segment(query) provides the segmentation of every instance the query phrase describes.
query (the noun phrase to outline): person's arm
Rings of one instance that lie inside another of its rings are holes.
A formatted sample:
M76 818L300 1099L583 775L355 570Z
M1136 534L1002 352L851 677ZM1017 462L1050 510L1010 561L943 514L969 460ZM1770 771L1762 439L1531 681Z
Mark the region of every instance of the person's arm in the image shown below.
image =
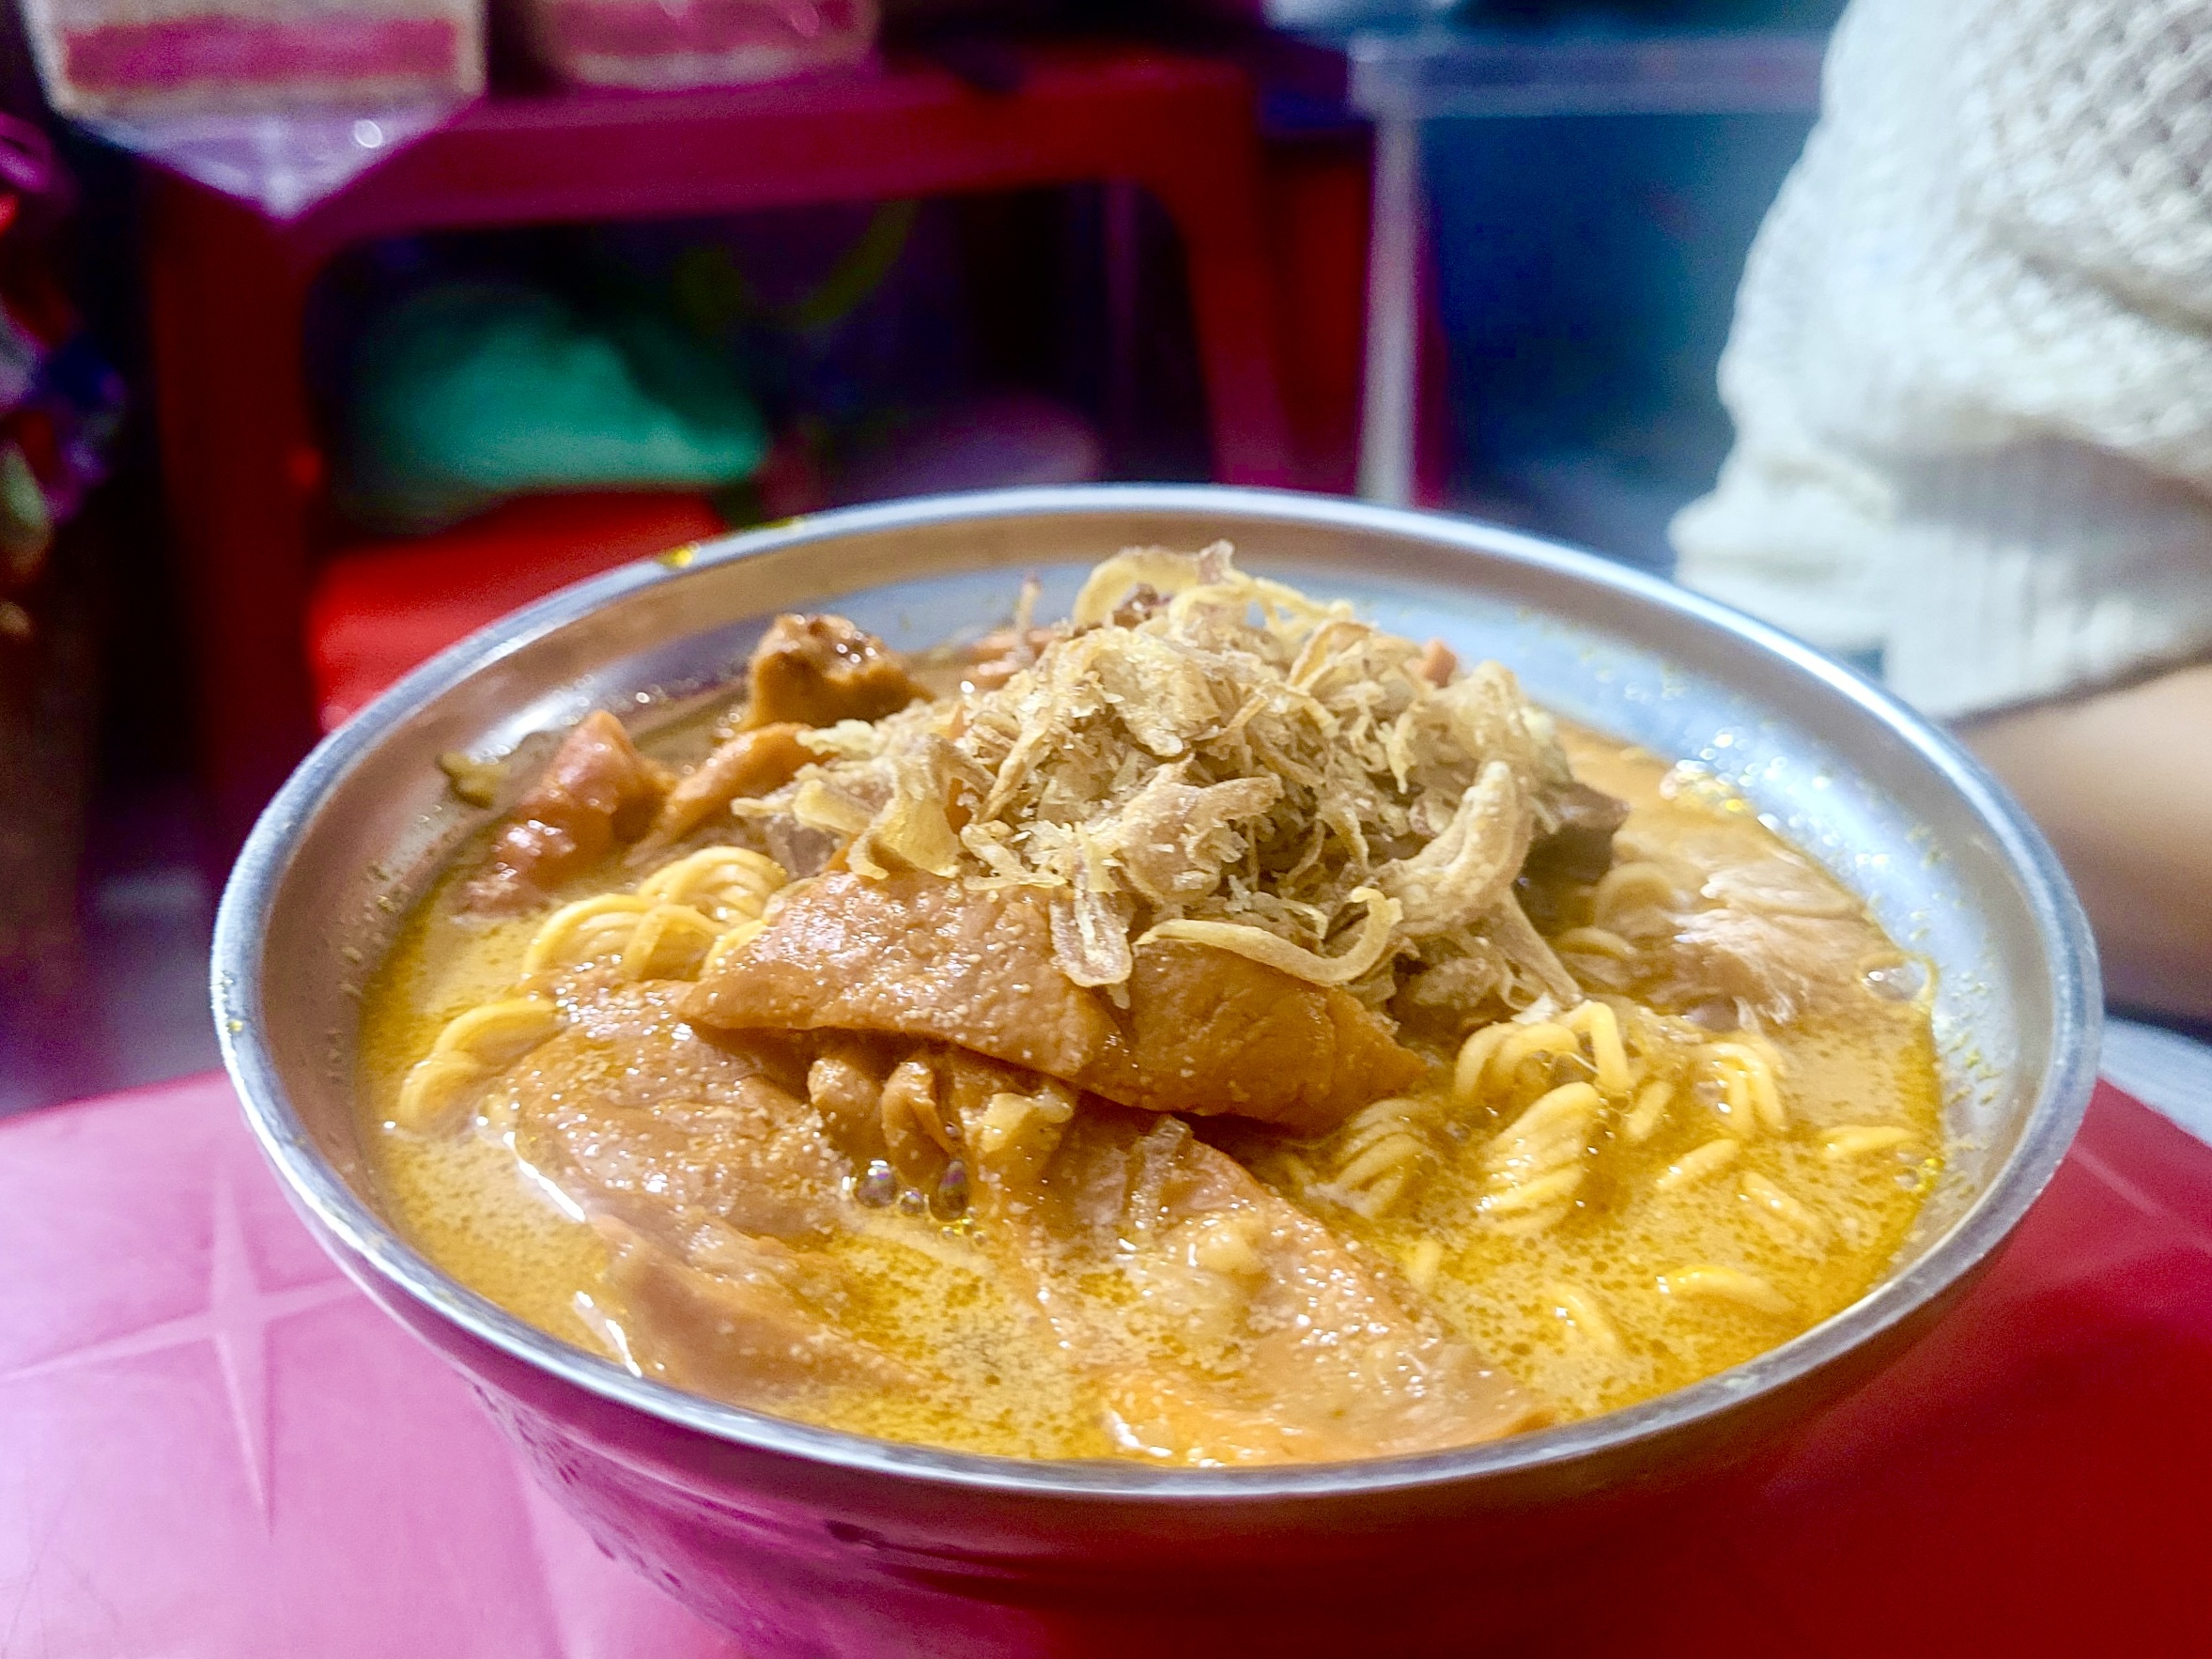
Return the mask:
M2185 154L2203 93L2173 67L2212 45L2212 6L2162 0L1851 0L1826 65L1823 115L1752 249L1720 381L1739 439L1711 492L1675 520L1679 579L1841 654L1878 661L1888 686L1926 714L1955 723L2042 824L2076 879L2096 930L2114 1001L2212 1018L2212 670L2164 666L2212 660L2212 283L2202 250L2212 241L2212 202ZM2133 27L2147 7L2166 20L2159 31Z
M2013 791L2049 836L2077 886L2097 936L2108 995L2117 1004L2200 1019L2212 1019L2212 665L2175 671L2133 686L1976 721L1962 727L1962 737Z

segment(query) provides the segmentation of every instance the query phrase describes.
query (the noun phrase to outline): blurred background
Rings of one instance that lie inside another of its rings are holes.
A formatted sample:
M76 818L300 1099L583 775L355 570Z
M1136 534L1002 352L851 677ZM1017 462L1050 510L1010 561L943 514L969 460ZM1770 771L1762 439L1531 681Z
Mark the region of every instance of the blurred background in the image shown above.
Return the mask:
M1833 0L1514 0L1453 8L1414 0L536 0L23 1L0 19L0 1109L4 1111L213 1066L203 975L215 892L255 809L317 736L421 658L522 601L611 565L799 511L929 490L1101 479L1218 479L1406 499L1512 521L1661 568L1668 516L1708 486L1729 440L1713 377L1746 247L1811 124Z

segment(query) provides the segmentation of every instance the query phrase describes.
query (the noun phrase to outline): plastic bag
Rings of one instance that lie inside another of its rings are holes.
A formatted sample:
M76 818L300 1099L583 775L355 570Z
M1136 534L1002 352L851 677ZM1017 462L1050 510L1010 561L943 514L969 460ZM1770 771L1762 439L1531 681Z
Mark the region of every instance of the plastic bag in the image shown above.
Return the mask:
M859 61L872 52L877 25L875 0L517 0L517 7L536 54L556 75L578 84L655 88L756 83Z
M717 488L750 478L769 444L760 414L728 365L671 322L633 309L591 321L553 296L518 284L473 282L441 285L401 302L371 325L358 347L339 498L348 515L369 527L410 533L442 528L511 495L604 488Z
M482 92L485 82L485 0L262 0L249 10L216 0L24 0L24 16L42 81L51 105L108 141L282 218L292 217L442 122Z

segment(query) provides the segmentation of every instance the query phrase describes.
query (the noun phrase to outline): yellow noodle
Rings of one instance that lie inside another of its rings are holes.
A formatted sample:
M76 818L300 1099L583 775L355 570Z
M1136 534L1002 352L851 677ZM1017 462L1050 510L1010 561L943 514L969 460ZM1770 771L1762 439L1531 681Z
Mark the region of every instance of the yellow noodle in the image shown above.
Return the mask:
M1680 903L1680 892L1663 868L1647 861L1616 865L1598 883L1592 893L1592 909L1601 925L1624 909L1640 907L1671 907Z
M639 918L620 959L625 975L630 979L691 977L697 973L720 933L712 921L688 905L657 904Z
M618 956L627 946L639 918L650 908L648 901L627 894L609 894L575 902L555 911L539 928L525 951L521 966L525 976L556 967L571 967L605 956Z
M1429 1134L1429 1109L1414 1100L1393 1097L1374 1102L1353 1116L1338 1134L1338 1164L1334 1180L1315 1190L1369 1219L1376 1219L1390 1212L1435 1155Z
M1629 1061L1622 1040L1618 1018L1610 1005L1592 998L1580 1005L1561 1019L1560 1025L1587 1041L1597 1086L1602 1094L1616 1098L1626 1096L1631 1087Z
M1817 1249L1825 1249L1833 1240L1833 1233L1827 1223L1801 1201L1771 1181L1755 1171L1746 1171L1740 1182L1739 1194L1785 1242Z
M1622 1345L1617 1331L1594 1295L1562 1283L1555 1283L1547 1287L1547 1294L1554 1303L1555 1312L1587 1341L1608 1356L1618 1355Z
M472 1092L487 1080L488 1074L483 1063L468 1053L431 1053L410 1068L400 1086L394 1111L394 1121L404 1128L425 1133L444 1126L458 1114Z
M561 1017L556 1005L541 998L524 997L503 1000L470 1010L447 1023L435 1042L432 1052L466 1053L496 1070L505 1068L561 1029Z
M1581 1062L1584 1058L1579 1038L1563 1024L1550 1021L1513 1028L1493 1055L1489 1065L1489 1080L1496 1086L1510 1086L1524 1062L1539 1055L1570 1056Z
M1831 1160L1855 1157L1877 1152L1895 1149L1910 1143L1915 1139L1911 1131L1896 1126L1847 1124L1830 1130L1823 1138L1823 1155Z
M1530 1214L1490 1217L1489 1224L1499 1234L1511 1238L1525 1238L1539 1236L1562 1220L1572 1208L1571 1202Z
M1585 1180L1588 1139L1602 1101L1592 1083L1577 1082L1555 1088L1535 1101L1485 1148L1480 1164L1491 1176L1491 1189L1480 1205L1488 1220L1512 1233L1531 1233L1543 1231L1568 1214Z
M1347 1159L1338 1176L1338 1185L1347 1188L1370 1187L1385 1176L1399 1175L1425 1153L1426 1148L1407 1136L1395 1135L1375 1141ZM1364 1214L1379 1214L1386 1203L1366 1207L1355 1205Z
M1571 1143L1579 1152L1601 1100L1591 1083L1576 1082L1554 1088L1534 1102L1489 1145L1482 1161L1485 1169L1494 1172L1505 1171L1532 1156L1555 1161L1558 1147Z
M1748 1080L1739 1070L1724 1068L1721 1073L1723 1087L1723 1109L1731 1126L1738 1134L1747 1138L1758 1131L1759 1124L1753 1106L1751 1090Z
M1493 1216L1522 1214L1565 1204L1580 1189L1586 1172L1579 1168L1566 1167L1508 1187L1484 1200L1485 1213Z
M1353 1114L1337 1133L1341 1154L1348 1157L1392 1137L1411 1124L1426 1119L1426 1110L1417 1101L1403 1097L1388 1097L1373 1102Z
M1632 961L1637 955L1637 947L1619 934L1600 926L1581 926L1563 931L1552 939L1553 949L1562 954L1577 954L1605 956L1619 961Z
M1660 1128L1676 1092L1674 1082L1664 1078L1657 1078L1646 1083L1637 1093L1633 1105L1620 1125L1622 1136L1632 1144L1640 1144L1649 1140Z
M559 1009L546 1000L527 997L507 999L472 1009L449 1021L434 1043L431 1051L406 1073L395 1103L394 1121L407 1128L425 1132L442 1127L457 1115L482 1085L561 1029Z
M1663 1293L1703 1300L1725 1302L1776 1317L1790 1316L1798 1312L1794 1302L1763 1278L1741 1270L1713 1265L1698 1265L1661 1277L1660 1285Z
M1732 1138L1722 1138L1705 1143L1681 1156L1653 1179L1654 1187L1664 1192L1695 1182L1733 1164L1741 1152L1741 1142Z
M1774 1056L1764 1043L1748 1040L1707 1043L1701 1047L1701 1057L1717 1067L1741 1076L1759 1122L1770 1133L1785 1133L1788 1124L1787 1111L1780 1091Z
M1480 1028L1467 1037L1460 1049L1454 1069L1453 1093L1460 1101L1471 1104L1477 1099L1488 1066L1501 1046L1517 1029L1509 1022L1498 1022Z
M638 884L635 894L655 904L685 904L725 926L761 917L769 897L788 883L788 875L776 861L748 849L724 845L707 847L664 866Z

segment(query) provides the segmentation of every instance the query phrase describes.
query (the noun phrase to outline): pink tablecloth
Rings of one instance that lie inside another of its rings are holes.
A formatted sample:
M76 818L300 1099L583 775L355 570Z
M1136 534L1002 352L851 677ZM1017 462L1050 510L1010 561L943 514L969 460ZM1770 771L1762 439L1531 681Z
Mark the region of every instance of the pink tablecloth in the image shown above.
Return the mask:
M0 1125L0 1655L42 1659L704 1659L736 1651L603 1558L524 1479L461 1383L349 1288L293 1219L245 1134L226 1083L208 1078L38 1113ZM2212 1152L2109 1089L2058 1180L1997 1268L1941 1332L1878 1385L1827 1417L1756 1498L1640 1541L1607 1571L1607 1593L1561 1614L1559 1650L1711 1656L2212 1651L2212 1605L2201 1587L2212 1556Z

